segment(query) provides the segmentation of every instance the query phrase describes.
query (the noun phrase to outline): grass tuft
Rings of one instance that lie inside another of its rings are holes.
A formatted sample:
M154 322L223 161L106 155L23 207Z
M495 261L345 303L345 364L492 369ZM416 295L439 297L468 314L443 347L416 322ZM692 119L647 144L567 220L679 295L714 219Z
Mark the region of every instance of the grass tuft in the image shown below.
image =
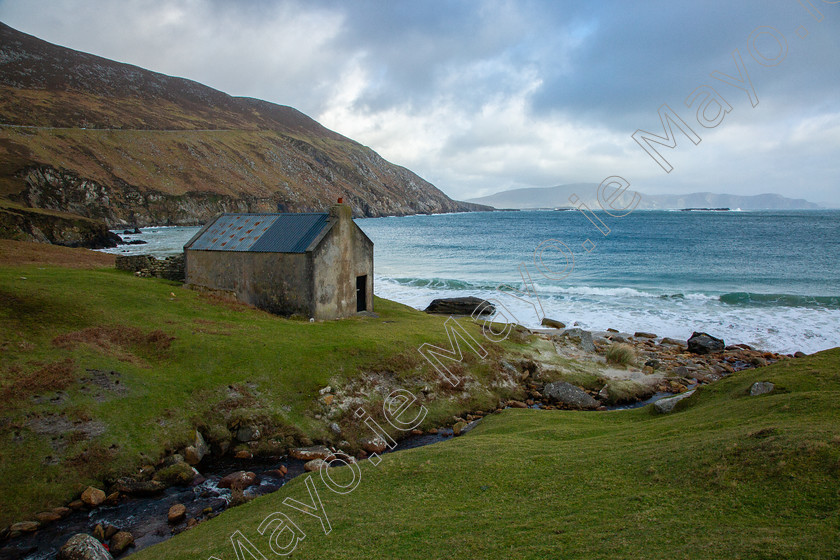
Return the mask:
M632 365L635 361L636 357L634 349L629 345L621 343L613 343L606 352L606 362L617 365L626 366Z

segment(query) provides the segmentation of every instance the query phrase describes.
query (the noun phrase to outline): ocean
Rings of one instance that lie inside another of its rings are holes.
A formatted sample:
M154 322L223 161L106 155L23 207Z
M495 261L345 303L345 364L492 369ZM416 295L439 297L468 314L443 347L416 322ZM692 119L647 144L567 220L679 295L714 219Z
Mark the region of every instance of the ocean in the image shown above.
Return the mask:
M433 298L471 295L503 303L499 309L527 327L539 327L539 317L532 303L537 300L545 316L590 330L614 328L624 332L644 331L686 340L693 331L704 331L733 343L745 343L762 349L788 353L802 351L807 353L840 346L840 210L812 211L690 212L678 211L637 211L619 219L598 211L594 217L575 211L534 211L422 215L394 218L357 219L357 223L375 243L375 295L424 309ZM142 235L124 237L148 240L148 245L124 246L109 252L151 253L159 256L176 253L198 228L147 228ZM523 270L538 297L514 298L502 284L524 291Z

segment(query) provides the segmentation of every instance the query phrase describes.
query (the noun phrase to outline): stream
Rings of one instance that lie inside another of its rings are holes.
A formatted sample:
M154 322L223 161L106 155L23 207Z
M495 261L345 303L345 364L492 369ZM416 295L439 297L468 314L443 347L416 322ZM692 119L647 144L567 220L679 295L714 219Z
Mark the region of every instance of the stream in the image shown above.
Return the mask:
M231 457L224 457L198 465L200 476L189 486L176 486L168 488L162 493L146 497L122 497L117 505L75 511L66 517L35 532L5 542L0 549L0 560L54 560L60 548L73 535L79 533L92 534L97 524L116 527L130 532L134 537L134 545L118 558L124 558L139 550L164 541L186 529L186 521L173 525L168 523L167 514L171 506L180 503L187 507L187 518L204 520L219 514L228 508L232 491L218 487L219 480L230 473L243 470L257 473L260 483L244 490L245 497L256 497L274 492L294 477L304 474L304 461L291 458L237 460ZM411 436L401 441L392 452L424 446L453 438L452 429L442 429L436 434L426 434ZM277 470L283 464L289 471L281 477Z
M189 486L174 486L157 495L145 497L124 497L115 505L75 511L66 517L37 531L6 542L0 549L0 560L54 560L60 547L73 535L79 533L92 534L96 525L111 526L128 531L134 536L134 545L119 557L126 557L137 551L166 540L187 528L185 520L175 525L168 523L167 515L170 507L179 503L187 507L186 519L205 520L220 514L230 506L231 490L217 487L220 480L230 473L243 470L258 474L259 483L246 489L244 493L248 498L273 493L290 480L304 473L304 461L284 456L280 458L243 460L225 457L199 464L201 475ZM393 452L430 445L453 437L452 429L441 429L435 434L413 435L399 442ZM645 400L629 404L606 407L610 410L621 410L642 407L674 393L660 392ZM289 469L283 477L276 470L282 465ZM463 430L464 434L480 420L474 420ZM537 402L529 408L542 408Z

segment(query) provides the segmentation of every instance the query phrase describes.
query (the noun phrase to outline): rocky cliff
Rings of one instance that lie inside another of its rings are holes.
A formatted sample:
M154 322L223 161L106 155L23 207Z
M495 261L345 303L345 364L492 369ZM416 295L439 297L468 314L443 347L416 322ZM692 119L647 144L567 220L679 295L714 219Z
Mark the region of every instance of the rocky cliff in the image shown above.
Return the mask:
M97 249L115 247L122 242L121 238L107 229L103 222L72 214L34 208L25 208L9 201L0 200L0 238L46 243L71 247L83 247Z
M450 200L443 192L405 168L389 163L369 148L328 129L293 108L248 98L236 98L189 80L176 78L53 45L0 24L0 196L27 206L71 212L86 217L105 220L110 226L163 224L198 224L221 212L321 211L341 196L353 207L356 217L481 210L482 206Z

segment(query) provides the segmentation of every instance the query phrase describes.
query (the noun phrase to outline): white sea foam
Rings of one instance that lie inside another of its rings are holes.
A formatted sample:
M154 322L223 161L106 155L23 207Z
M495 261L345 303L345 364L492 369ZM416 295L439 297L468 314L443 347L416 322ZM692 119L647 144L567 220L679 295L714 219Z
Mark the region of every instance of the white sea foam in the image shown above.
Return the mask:
M745 343L758 348L786 353L801 351L808 353L840 346L840 310L800 307L746 307L727 305L720 302L717 296L702 294L688 294L684 297L663 297L629 288L593 288L578 287L555 290L554 294L538 289L541 304L546 316L591 330L617 329L623 332L645 331L685 340L695 331L704 331L725 339L727 343ZM378 275L375 279L375 294L422 310L435 298L471 295L482 298L498 300L513 314L518 322L529 327L539 327L539 321L532 307L525 302L490 289L443 289L408 285Z

